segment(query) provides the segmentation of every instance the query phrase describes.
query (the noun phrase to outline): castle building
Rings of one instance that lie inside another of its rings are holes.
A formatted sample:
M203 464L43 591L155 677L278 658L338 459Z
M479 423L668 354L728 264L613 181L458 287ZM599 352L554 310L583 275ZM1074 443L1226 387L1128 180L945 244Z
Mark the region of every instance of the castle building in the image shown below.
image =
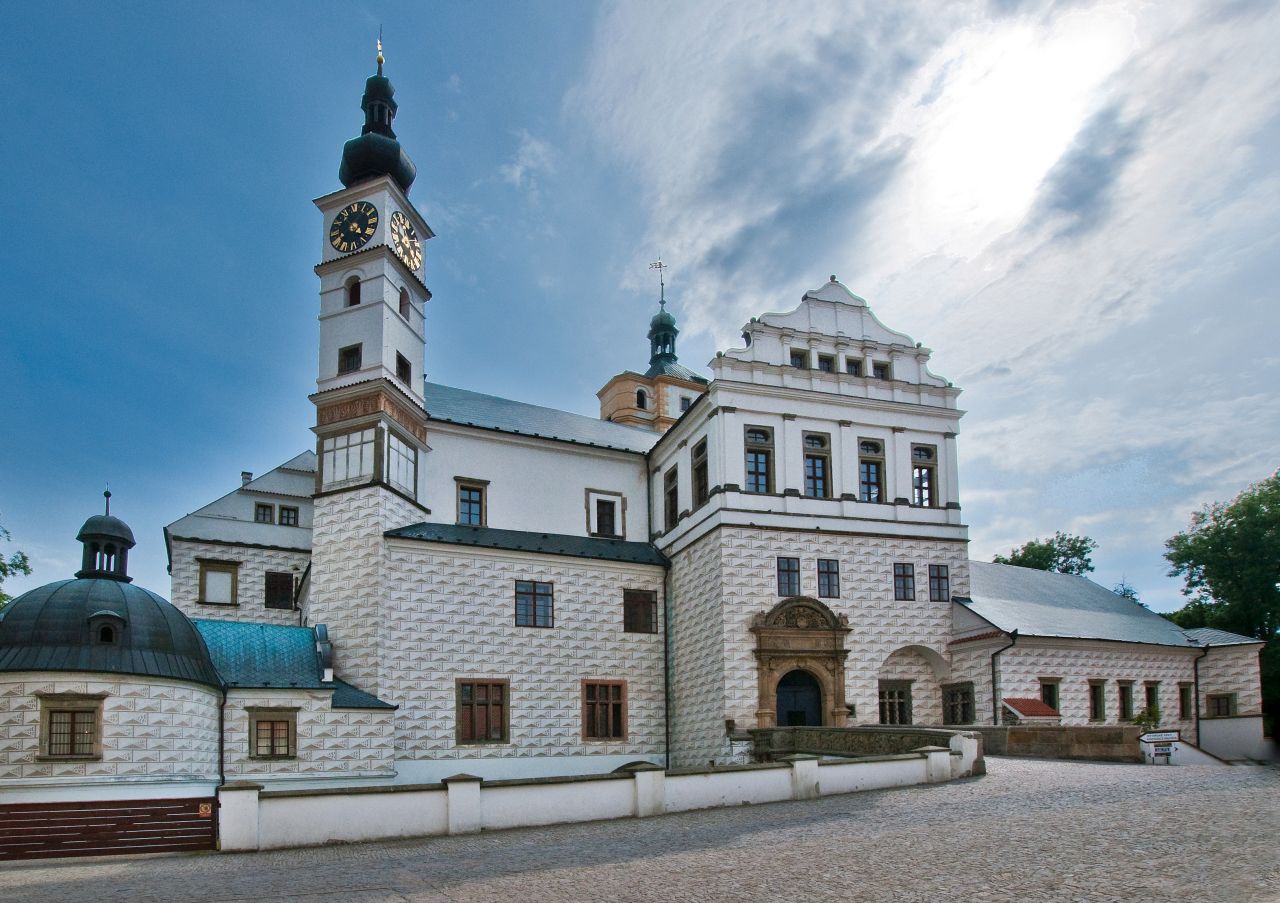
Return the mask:
M679 364L665 293L649 326L650 368L612 376L599 392L599 419L424 381L424 337L429 326L425 244L435 234L409 197L417 171L392 130L398 107L380 58L362 96L363 132L342 148L339 189L320 197L319 340L313 447L167 526L164 536L172 578L169 602L130 583L126 567L133 534L109 513L90 518L81 530L85 565L75 577L18 596L0 615L0 804L49 799L205 799L224 781L250 779L278 788L430 782L461 772L492 778L608 772L640 761L676 767L742 761L746 729L778 726L1120 724L1158 707L1161 724L1224 754L1250 755L1262 748L1257 641L1215 631L1189 631L1082 578L970 561L957 458L960 390L928 369L931 350L886 326L834 275L787 313L761 315L744 326L742 346L717 353L706 377Z

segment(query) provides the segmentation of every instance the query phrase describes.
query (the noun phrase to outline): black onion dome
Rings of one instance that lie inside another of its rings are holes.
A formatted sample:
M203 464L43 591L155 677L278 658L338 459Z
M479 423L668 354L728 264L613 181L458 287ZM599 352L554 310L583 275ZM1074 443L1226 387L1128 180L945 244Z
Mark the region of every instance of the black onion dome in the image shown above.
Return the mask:
M97 672L167 678L218 687L222 686L202 637L190 619L168 601L154 593L118 579L84 578L54 582L20 595L0 609L0 672L28 671Z
M365 113L365 122L360 136L345 142L339 172L339 180L347 187L383 175L390 175L407 195L416 175L416 167L396 139L392 126L398 107L394 99L394 89L389 79L382 75L382 64L379 58L378 74L367 79L360 106Z
M77 540L83 542L87 539L100 538L106 540L113 539L125 544L131 549L136 543L131 528L124 522L118 518L108 514L90 516L82 526L77 535Z

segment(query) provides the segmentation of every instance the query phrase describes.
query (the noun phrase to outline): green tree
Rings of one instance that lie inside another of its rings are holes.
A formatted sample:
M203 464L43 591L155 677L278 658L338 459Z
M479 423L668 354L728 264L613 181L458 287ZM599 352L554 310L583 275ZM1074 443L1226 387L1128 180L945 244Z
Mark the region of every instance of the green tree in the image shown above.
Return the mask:
M1097 543L1088 536L1077 536L1058 531L1049 540L1034 539L1011 551L1008 556L998 554L992 559L996 563L1006 564L1074 575L1082 575L1094 569L1090 557L1097 548Z
M17 551L7 558L0 554L0 605L6 603L11 597L3 592L3 583L6 578L16 575L28 575L32 572L27 554ZM0 541L10 541L10 533L0 525Z
M1117 595L1130 601L1143 606L1144 608L1149 607L1141 601L1137 589L1122 578L1121 581L1112 587L1112 591Z

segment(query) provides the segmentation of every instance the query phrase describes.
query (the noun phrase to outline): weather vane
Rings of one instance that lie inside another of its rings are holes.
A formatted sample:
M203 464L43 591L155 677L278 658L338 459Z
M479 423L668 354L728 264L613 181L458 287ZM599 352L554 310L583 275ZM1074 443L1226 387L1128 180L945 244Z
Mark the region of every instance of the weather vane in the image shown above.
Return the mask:
M660 281L660 308L665 308L665 290L664 271L667 267L660 258L656 262L650 263L649 268L658 270Z

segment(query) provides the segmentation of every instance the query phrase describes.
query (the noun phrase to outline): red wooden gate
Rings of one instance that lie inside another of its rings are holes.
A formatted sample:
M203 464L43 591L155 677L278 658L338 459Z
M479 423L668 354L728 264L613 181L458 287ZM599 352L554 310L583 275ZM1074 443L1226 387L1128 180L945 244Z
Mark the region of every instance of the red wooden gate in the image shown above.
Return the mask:
M217 798L181 798L173 799L31 803L0 806L0 860L205 850L215 849L217 836Z

